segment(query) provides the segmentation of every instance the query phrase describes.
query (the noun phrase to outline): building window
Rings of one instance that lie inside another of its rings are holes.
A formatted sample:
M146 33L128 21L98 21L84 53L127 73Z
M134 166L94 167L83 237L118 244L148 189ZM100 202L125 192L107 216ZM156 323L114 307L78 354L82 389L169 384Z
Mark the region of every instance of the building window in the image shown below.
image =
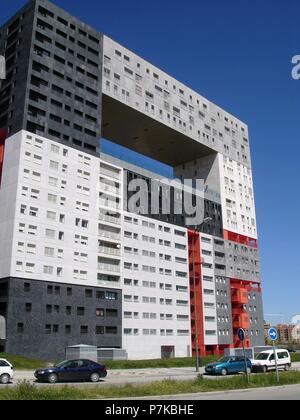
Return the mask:
M88 298L92 298L93 296L93 290L91 289L86 289L85 292L85 297Z
M53 293L53 286L49 285L47 287L47 294L48 294L52 295Z
M112 335L116 335L117 333L117 327L107 327L105 328L106 334Z
M58 333L59 331L59 325L55 325L57 324L53 325L53 333Z
M103 326L96 326L95 331L96 335L103 335L105 331Z
M32 311L32 304L30 303L26 303L25 306L25 310L27 313L31 313Z
M30 283L24 283L24 292L28 293L29 291L30 293L31 287Z
M45 327L45 334L51 334L52 328L51 330L51 325L50 324L46 324Z
M77 315L80 316L84 316L85 312L85 308L83 307L77 307Z
M80 329L80 333L83 334L88 334L88 326L81 326Z
M106 315L107 317L116 318L118 317L118 313L117 309L106 309Z
M96 311L96 316L99 317L104 317L104 309L101 309L97 308Z
M22 323L18 323L17 326L17 332L21 334L22 333L24 332L24 324Z

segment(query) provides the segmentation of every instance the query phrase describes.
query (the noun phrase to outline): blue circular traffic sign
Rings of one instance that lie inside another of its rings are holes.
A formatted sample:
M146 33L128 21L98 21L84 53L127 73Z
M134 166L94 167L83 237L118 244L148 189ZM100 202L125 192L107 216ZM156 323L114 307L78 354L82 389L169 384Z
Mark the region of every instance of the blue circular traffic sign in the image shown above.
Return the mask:
M240 340L241 341L245 341L246 334L244 329L240 328L238 331L238 336Z
M277 341L278 337L278 332L276 328L273 327L268 330L268 334L269 338L273 341Z

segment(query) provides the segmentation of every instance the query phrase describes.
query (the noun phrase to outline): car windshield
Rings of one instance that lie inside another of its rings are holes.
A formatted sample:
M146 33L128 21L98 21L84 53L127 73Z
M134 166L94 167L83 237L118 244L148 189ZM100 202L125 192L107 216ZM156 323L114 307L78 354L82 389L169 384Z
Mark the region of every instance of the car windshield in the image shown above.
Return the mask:
M57 368L62 368L67 366L70 362L68 361L64 361L54 366Z
M262 353L256 356L256 360L267 360L269 356L269 353Z
M224 357L220 359L219 358L218 363L227 363L228 362L233 358L229 357Z

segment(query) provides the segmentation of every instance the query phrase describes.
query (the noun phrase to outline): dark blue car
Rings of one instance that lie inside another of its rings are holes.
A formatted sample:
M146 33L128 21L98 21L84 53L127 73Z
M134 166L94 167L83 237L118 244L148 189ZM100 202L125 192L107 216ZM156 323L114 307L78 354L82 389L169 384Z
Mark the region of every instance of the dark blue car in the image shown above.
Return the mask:
M245 361L243 357L230 356L221 358L218 362L210 364L205 367L205 372L208 374L225 376L229 374L234 374L244 372L246 372ZM247 373L251 373L252 369L252 365L251 361L247 358Z
M50 368L40 369L35 372L35 376L38 381L43 382L47 382L53 384L57 382L67 382L90 381L94 383L99 382L100 378L104 378L107 376L107 372L106 367L90 360L85 360L82 359L78 360L71 360L65 361L55 366Z

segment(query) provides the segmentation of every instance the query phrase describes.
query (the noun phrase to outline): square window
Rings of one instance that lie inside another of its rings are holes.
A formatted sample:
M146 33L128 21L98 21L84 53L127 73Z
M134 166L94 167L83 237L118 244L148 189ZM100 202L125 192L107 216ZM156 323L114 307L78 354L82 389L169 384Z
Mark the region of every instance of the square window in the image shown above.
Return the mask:
M28 293L29 291L30 293L31 287L30 283L24 283L24 292Z
M23 333L24 331L24 324L22 323L18 323L17 326L17 332L19 333Z
M25 311L28 313L32 312L32 304L30 303L26 303L25 306Z

